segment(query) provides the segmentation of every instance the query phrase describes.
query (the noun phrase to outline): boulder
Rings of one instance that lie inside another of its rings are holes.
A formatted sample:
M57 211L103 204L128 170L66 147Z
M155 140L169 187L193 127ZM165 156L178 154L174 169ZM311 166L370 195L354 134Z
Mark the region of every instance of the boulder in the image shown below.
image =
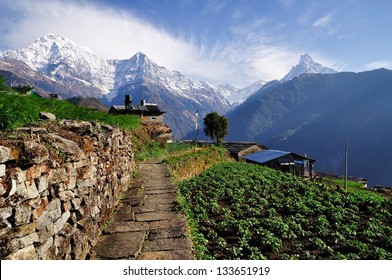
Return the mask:
M53 114L49 112L40 112L39 115L39 119L44 120L56 120L56 116Z

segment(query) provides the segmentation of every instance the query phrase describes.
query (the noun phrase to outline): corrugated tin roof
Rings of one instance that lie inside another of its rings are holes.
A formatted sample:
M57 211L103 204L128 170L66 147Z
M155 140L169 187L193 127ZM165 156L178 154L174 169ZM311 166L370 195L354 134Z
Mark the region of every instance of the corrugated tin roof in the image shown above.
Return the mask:
M308 160L311 162L316 162L316 160L309 158L306 156L298 154L291 152L276 150L270 150L266 149L268 150L262 150L262 151L247 155L242 158L261 164L274 160L275 160L288 155L292 155L294 161L297 160Z
M275 150L262 150L262 151L251 154L248 155L243 157L244 158L261 164L264 163L274 160L287 155L292 153L290 152Z

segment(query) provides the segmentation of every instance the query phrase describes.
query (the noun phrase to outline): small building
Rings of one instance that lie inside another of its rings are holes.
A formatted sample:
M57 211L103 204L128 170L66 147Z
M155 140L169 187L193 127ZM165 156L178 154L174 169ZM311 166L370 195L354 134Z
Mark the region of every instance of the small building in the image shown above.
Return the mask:
M276 150L264 150L241 157L249 163L259 164L265 166L281 171L290 173L296 176L313 179L313 166L316 161L312 159L302 155L291 152Z
M125 100L124 105L114 105L110 108L109 113L114 114L125 114L134 115L140 117L142 123L163 123L163 114L167 112L160 110L157 104L149 103L142 99L138 105L132 103L132 99L130 95L125 95Z
M261 151L266 149L268 148L256 142L245 142L239 141L241 142L224 142L223 141L222 146L228 150L230 154L235 160L240 161L244 156Z

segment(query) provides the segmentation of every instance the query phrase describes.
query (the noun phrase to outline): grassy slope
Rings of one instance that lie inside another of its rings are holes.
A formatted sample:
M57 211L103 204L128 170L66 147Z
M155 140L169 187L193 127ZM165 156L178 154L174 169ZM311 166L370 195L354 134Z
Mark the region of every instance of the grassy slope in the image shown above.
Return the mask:
M122 128L127 129L131 129L139 127L140 123L137 117L126 115L113 115L86 107L76 106L66 101L53 99L43 99L35 95L29 96L25 96L17 94L0 94L0 130L14 129L38 122L39 112L43 111L53 113L59 119L73 119L87 121L97 121L111 125L117 125Z
M335 190L329 187L316 185L310 182L305 182L294 176L251 164L233 162L216 165L198 176L180 183L179 188L182 203L193 227L193 236L198 258L207 259L211 258L222 259L392 259L392 200L371 192L357 189L352 191Z

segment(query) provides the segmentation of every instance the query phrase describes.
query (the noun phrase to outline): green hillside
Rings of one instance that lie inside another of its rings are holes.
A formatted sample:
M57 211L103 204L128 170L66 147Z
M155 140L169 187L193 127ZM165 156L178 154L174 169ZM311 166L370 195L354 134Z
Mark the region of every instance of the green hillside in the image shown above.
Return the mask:
M245 163L231 162L216 165L193 178L179 183L178 188L181 203L187 213L192 230L193 241L196 246L197 259L213 259L392 259L392 203L390 199L367 190L353 190L345 191L304 181L294 176L267 168Z
M97 121L111 125L117 125L122 128L127 129L137 128L140 124L139 120L136 116L122 115L113 115L97 110L81 106L76 106L67 101L54 99L44 99L36 95L22 95L13 93L8 89L4 89L4 93L0 93L0 130L16 129L14 128L30 125L37 122L41 111L53 113L58 119L73 119L85 121Z

